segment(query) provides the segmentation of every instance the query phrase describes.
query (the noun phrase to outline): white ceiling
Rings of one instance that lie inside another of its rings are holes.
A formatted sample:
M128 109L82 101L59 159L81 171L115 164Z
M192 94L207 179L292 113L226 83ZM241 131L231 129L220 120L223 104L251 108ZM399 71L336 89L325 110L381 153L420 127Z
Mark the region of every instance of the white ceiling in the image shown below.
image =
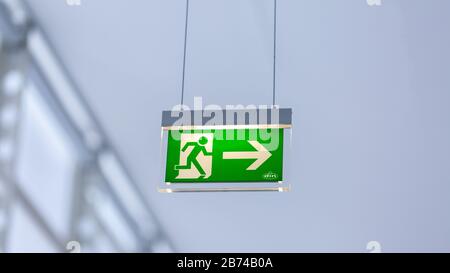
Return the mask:
M62 59L134 174L179 250L184 251L364 251L368 241L378 240L386 251L411 251L450 250L450 220L447 213L450 202L450 112L450 76L450 35L448 31L450 2L446 0L384 0L380 7L369 7L365 0L279 0L279 21L278 104L294 108L293 155L289 172L293 191L285 194L259 193L167 195L157 193L155 187L159 178L160 112L179 103L183 46L185 0L83 0L80 7L67 6L64 0L41 0L29 2ZM194 95L202 95L206 104L271 104L272 32L272 0L192 0L187 63L186 102L192 104Z

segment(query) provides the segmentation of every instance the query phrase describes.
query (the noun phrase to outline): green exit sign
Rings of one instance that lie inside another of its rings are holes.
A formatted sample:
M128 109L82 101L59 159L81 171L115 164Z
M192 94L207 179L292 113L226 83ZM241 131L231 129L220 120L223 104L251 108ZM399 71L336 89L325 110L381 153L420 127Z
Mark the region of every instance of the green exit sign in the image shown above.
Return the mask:
M192 130L186 131L168 130L167 158L166 165L165 182L176 183L202 183L225 182L278 182L283 180L283 129L277 128L275 129L227 129L205 130Z

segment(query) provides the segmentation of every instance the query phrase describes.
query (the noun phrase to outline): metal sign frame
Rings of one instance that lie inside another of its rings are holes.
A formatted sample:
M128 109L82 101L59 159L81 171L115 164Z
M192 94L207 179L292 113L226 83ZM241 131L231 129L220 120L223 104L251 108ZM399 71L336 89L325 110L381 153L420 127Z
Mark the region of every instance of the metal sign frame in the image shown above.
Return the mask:
M289 176L290 149L292 136L292 108L259 108L257 109L219 110L196 110L174 111L162 111L161 133L160 159L160 181L156 189L162 193L181 193L204 192L285 192L290 191ZM197 132L202 131L209 132L212 130L226 130L228 129L279 129L284 130L284 139L283 164L283 179L277 182L271 181L263 181L239 182L218 181L214 182L195 182L173 183L165 181L167 152L169 135L169 131L193 131Z

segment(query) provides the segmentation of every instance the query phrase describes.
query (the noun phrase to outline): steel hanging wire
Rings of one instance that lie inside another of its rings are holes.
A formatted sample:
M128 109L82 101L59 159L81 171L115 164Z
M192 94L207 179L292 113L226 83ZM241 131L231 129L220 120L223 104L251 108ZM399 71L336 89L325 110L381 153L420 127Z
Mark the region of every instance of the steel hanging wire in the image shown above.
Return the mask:
M277 48L277 0L274 0L274 12L273 19L274 17L273 26L273 97L272 106L274 107L276 104L276 68Z
M273 13L273 68L273 72L272 101L272 107L274 107L276 103L276 78L277 74L276 73L277 45L277 0L274 0ZM184 103L185 79L186 77L186 68L187 46L188 34L189 16L189 12L190 0L186 0L185 21L185 27L184 46L183 63L182 76L181 99L181 105L185 104Z
M184 47L183 66L182 79L181 98L181 105L183 105L184 101L185 80L186 68L187 45L188 32L189 14L189 8L190 0L186 0L186 5L185 24L185 28Z

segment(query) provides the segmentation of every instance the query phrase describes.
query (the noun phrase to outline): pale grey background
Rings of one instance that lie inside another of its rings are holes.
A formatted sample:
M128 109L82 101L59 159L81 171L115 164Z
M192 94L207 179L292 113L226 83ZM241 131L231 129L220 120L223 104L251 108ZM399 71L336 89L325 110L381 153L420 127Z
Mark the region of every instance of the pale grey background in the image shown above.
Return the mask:
M28 0L65 64L129 165L179 251L364 251L368 241L378 240L385 251L450 251L450 13L450 0L383 0L382 7L369 7L364 0L279 0L279 69L278 102L283 106L293 108L295 126L293 144L295 173L290 174L293 191L287 194L257 193L164 195L154 191L159 175L160 112L179 102L185 0L82 0L81 7L70 7L62 0ZM194 95L202 95L208 104L271 104L272 0L192 0L187 75L186 100L190 105Z

